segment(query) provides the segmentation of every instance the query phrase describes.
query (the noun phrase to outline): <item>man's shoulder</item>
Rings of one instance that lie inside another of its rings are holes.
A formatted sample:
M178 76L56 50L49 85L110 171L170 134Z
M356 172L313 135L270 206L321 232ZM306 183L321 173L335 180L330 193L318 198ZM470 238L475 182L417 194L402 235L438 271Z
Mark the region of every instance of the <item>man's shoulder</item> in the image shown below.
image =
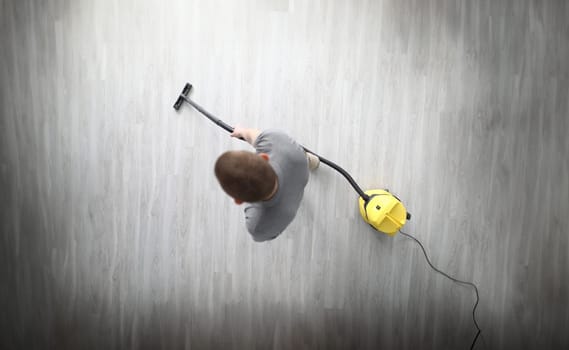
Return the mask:
M270 129L266 129L262 131L261 132L258 136L255 141L254 146L261 144L265 141L271 140L272 141L277 140L275 141L282 140L291 139L291 137L284 131L279 129L271 128Z

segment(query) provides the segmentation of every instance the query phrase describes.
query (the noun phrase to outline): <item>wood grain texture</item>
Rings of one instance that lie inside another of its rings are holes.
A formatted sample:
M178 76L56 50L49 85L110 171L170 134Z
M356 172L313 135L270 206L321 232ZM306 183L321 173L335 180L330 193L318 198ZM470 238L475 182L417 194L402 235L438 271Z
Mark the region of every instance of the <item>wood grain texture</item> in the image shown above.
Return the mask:
M341 165L366 189L388 188L402 199L414 217L404 229L422 241L436 266L456 277L475 282L481 290L477 317L484 334L478 348L497 349L568 349L569 315L569 5L566 1L310 0L119 1L0 0L1 51L0 136L0 309L1 349L125 349L467 349L475 333L471 315L475 292L431 272L416 244L401 235L391 238L373 231L359 218L355 193L341 176L323 165L311 175L299 213L285 234L270 243L255 244L245 230L242 211L221 191L213 175L214 160L226 149L249 149L188 107L177 113L171 107L186 80L194 84L193 99L230 124L284 129L306 146Z

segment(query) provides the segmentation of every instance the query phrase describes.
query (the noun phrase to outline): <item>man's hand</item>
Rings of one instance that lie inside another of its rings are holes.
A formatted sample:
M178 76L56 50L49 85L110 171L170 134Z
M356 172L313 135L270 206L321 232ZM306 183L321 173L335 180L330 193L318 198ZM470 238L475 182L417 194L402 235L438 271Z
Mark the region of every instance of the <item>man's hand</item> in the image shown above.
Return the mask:
M252 145L256 142L255 141L260 133L261 132L257 129L249 128L245 128L237 126L236 126L230 136L238 138L242 138L250 144Z

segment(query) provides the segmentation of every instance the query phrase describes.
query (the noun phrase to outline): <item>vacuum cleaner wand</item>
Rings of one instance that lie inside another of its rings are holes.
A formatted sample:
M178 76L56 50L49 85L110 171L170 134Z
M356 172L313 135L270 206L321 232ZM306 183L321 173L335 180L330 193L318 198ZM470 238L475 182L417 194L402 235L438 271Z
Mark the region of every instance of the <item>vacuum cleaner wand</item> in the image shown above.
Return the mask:
M186 83L181 93L173 106L174 110L179 110L184 101L189 104L213 122L227 131L233 134L234 128L224 122L207 111L188 97L192 87L191 83ZM364 201L367 202L370 198L359 186L351 176L351 175L342 168L333 162L328 160L309 150L305 147L301 145L305 151L313 154L319 158L321 162L331 167L343 175L348 181ZM243 140L245 139L241 138L239 139Z
M180 95L176 101L174 105L174 109L179 110L179 109L184 101L188 103L202 114L222 128L233 134L234 128L225 123L221 120L205 110L205 109L193 101L189 98L189 94L193 86L189 83L186 83Z

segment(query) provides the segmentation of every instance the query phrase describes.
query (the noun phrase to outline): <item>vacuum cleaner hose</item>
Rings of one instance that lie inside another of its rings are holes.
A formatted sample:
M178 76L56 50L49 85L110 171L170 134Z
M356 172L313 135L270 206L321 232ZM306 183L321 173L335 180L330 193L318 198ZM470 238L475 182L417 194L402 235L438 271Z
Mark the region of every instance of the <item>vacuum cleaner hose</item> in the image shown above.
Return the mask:
M232 134L235 128L227 124L207 111L198 104L191 100L188 96L191 89L191 84L188 83L179 97L174 106L175 109L178 110L182 101L185 101L213 122ZM305 151L317 156L321 162L331 167L343 175L356 191L361 198L367 203L370 197L363 191L351 176L351 175L342 168L333 162L324 158L301 145ZM245 139L241 138L239 139L243 140Z
M305 147L301 145L305 151L311 153L319 158L321 162L329 166L337 171L345 177L351 185L356 191L362 199L366 202L369 200L369 196L365 193L355 181L349 173L339 166L333 162L311 151Z

